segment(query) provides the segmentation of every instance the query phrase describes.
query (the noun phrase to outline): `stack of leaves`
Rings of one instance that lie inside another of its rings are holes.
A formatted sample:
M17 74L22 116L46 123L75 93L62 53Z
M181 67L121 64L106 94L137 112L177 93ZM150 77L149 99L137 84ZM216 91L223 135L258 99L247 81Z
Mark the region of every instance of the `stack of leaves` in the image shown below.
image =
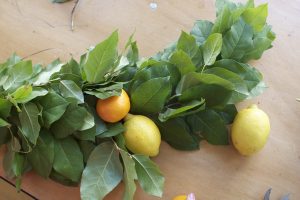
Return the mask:
M111 36L82 55L79 63L73 59L66 63L56 60L47 66L35 65L14 55L0 65L0 144L6 144L7 150L3 162L5 171L8 177L12 178L16 177L16 187L20 188L22 174L32 170L45 178L50 178L63 184L73 186L80 184L81 199L101 199L111 191L123 180L125 184L124 199L132 199L136 189L135 180L139 182L142 188L151 195L162 196L164 179L156 164L145 155L134 155L128 151L122 134L124 130L122 123L105 123L96 115L95 105L98 98L103 99L120 94L122 87L129 93L131 101L131 112L151 117L159 126L163 139L176 149L191 150L198 149L200 140L207 140L210 144L223 145L228 144L228 132L226 126L231 123L236 114L235 104L260 94L265 87L260 72L244 62L253 59L259 59L264 51L270 48L275 36L266 22L267 12L267 5L255 6L251 0L246 4L236 4L222 0L217 2L217 18L215 23L204 20L197 21L190 33L182 32L178 40L168 48L148 59L139 59L137 44L130 37L121 56L117 51L118 33L114 32Z

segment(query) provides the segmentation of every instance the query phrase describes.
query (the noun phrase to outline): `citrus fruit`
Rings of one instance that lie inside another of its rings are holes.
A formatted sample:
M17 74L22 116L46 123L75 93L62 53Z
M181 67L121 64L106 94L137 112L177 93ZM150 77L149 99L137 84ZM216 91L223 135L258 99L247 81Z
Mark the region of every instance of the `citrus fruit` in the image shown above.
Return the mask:
M185 195L180 195L175 197L174 196L173 200L186 200L187 198L187 196Z
M239 111L234 120L231 131L231 135L233 144L236 149L243 155L248 156L253 154L261 150L265 145L269 136L270 128L269 116L255 105L252 105L240 111Z
M102 99L98 99L96 107L97 112L100 118L107 122L109 122L113 123L119 121L125 117L128 113L130 109L130 101L128 96L126 92L122 89L121 95L119 96L113 96L103 100Z
M140 115L134 115L128 114L125 119L124 127L125 127L124 137L127 148L134 153L139 154L147 155L152 157L158 155L161 141L161 137L159 129L153 121L147 117Z

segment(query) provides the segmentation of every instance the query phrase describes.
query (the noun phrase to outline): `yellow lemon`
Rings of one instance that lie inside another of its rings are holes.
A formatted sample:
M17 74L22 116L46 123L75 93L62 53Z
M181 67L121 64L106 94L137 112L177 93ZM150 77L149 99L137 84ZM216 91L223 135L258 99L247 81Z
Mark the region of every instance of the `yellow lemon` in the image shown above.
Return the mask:
M134 153L139 154L147 155L152 157L158 155L161 141L161 136L158 128L154 122L150 119L147 117L140 115L134 115L128 114L125 119L125 121L124 125L125 129L124 136L127 148Z
M270 129L270 124L268 115L256 106L256 105L252 105L247 108L239 111L234 120L231 131L231 136L233 144L240 154L247 156L251 155L261 150L265 145L267 141L269 135Z
M178 195L180 196L176 196L176 197L172 199L175 200L186 200L187 198L187 196L185 195Z

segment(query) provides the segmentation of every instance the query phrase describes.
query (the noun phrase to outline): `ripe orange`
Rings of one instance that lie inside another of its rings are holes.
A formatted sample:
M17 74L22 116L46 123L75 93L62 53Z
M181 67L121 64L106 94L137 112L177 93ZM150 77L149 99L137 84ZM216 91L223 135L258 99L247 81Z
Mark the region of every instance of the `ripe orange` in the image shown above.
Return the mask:
M100 118L107 122L111 122L112 123L117 122L124 118L128 113L130 109L130 101L128 96L126 92L122 89L121 95L119 96L115 96L102 100L103 99L98 99L96 107L97 113Z

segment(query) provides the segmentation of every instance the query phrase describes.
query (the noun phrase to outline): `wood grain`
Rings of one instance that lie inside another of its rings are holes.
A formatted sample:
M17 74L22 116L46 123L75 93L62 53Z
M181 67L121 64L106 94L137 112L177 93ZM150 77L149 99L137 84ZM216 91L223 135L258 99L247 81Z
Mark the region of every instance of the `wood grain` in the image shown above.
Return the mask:
M174 150L163 142L160 155L155 160L161 168L166 178L165 192L163 198L167 200L179 194L194 192L198 199L215 200L246 200L261 199L268 188L273 187L272 199L279 199L283 194L290 193L292 199L300 199L300 122L300 103L295 100L300 97L300 88L299 84L300 70L299 66L300 60L300 0L288 1L279 0L265 1L260 0L256 3L269 2L269 15L268 22L272 25L277 37L273 48L265 53L260 60L251 62L264 74L264 79L268 87L265 93L253 100L240 104L239 109L253 102L257 104L270 115L271 123L271 134L267 145L260 153L248 158L238 155L232 146L223 147L210 145L205 142L201 143L201 150L192 152L182 152ZM214 2L209 0L188 0L184 1L176 0L156 0L158 7L156 11L152 11L149 7L150 0L112 0L108 1L86 0L81 0L75 15L75 32L70 32L70 12L74 2L63 4L52 4L47 0L0 0L0 60L4 60L15 51L22 57L38 51L49 48L53 49L31 57L36 62L47 63L59 56L64 61L70 58L70 53L77 58L89 47L96 44L118 28L121 36L120 47L123 47L129 35L135 31L135 37L138 42L141 55L145 57L149 56L160 50L178 37L181 30L189 31L196 19L206 19L213 20L215 17ZM47 200L54 199L58 200L79 199L79 190L75 188L68 188L38 177L34 173L26 175L23 184L23 188L40 199ZM116 200L121 199L123 186L121 185L106 199ZM158 199L148 196L139 189L134 199L139 200Z

